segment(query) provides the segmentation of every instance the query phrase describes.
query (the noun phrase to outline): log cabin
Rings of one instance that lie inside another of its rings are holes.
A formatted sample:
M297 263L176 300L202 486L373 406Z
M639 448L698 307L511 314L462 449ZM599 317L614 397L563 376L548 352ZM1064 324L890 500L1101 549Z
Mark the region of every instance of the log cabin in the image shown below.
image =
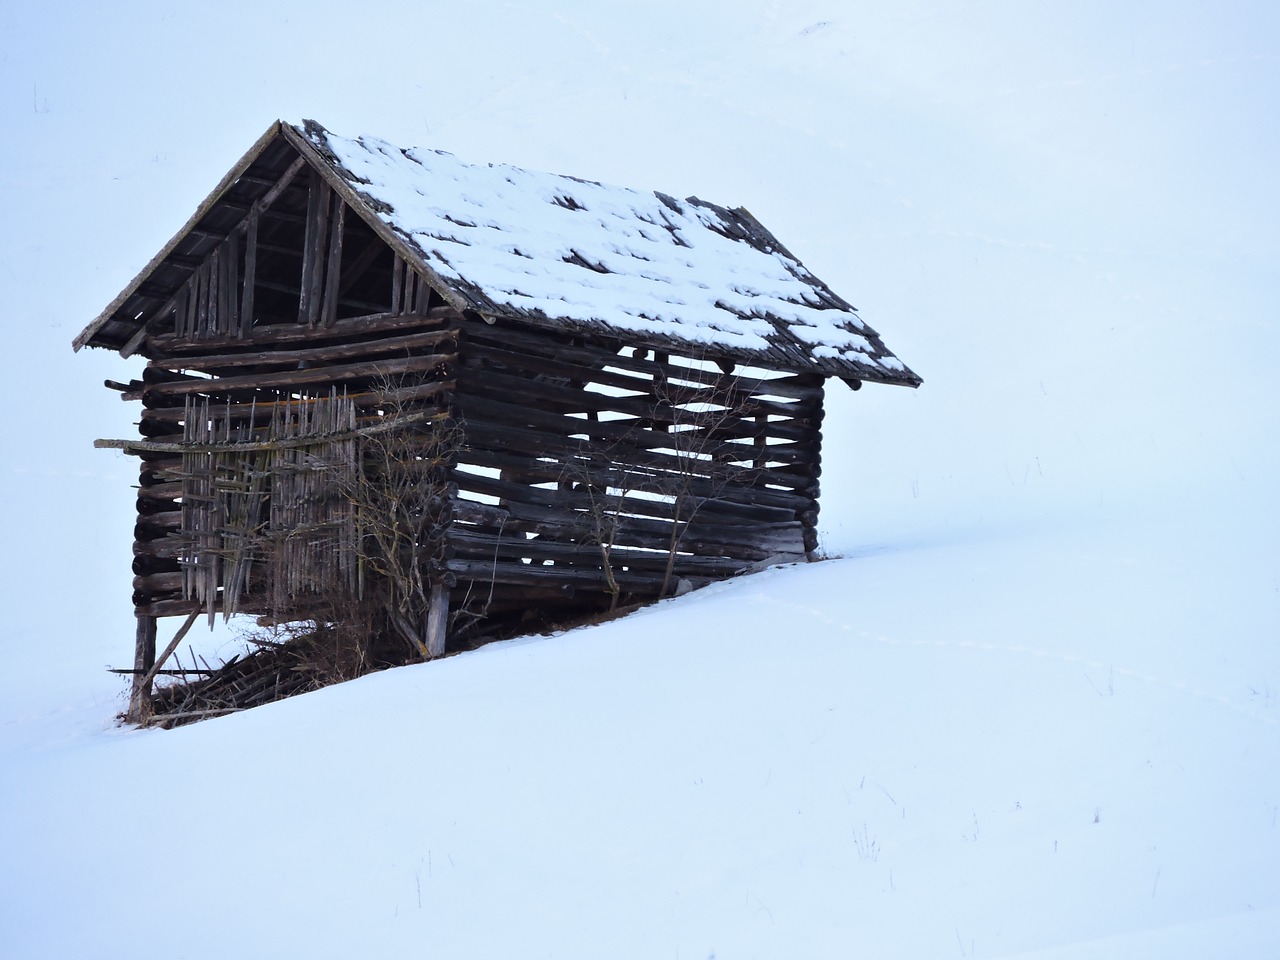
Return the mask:
M140 379L106 385L141 405L138 438L97 441L140 458L132 604L137 620L130 717L143 720L159 668L198 616L250 614L274 623L361 615L403 645L407 659L430 658L511 625L654 599L736 574L815 555L824 382L921 384L847 302L811 273L748 210L499 165L468 164L445 152L335 135L313 121L280 122L255 142L166 246L73 342L147 360ZM164 654L155 655L158 618L187 618Z

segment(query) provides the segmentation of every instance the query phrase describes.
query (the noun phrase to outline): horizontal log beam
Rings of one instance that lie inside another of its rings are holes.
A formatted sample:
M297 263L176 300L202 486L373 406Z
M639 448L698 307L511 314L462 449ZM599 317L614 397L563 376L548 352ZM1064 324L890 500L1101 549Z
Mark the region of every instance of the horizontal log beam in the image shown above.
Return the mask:
M388 359L283 372L214 378L198 378L176 382L151 384L143 391L143 397L172 397L196 394L222 394L232 392L320 384L327 385L372 378L387 377L410 372L423 372L438 367L444 367L456 361L456 354L449 353L417 357Z
M718 471L723 474L714 481L705 477L679 473L676 468L662 470L647 461L644 465L625 463L602 465L589 458L566 458L550 462L532 457L498 452L472 446L464 450L458 468L481 467L501 470L520 482L529 484L555 482L590 483L602 488L656 489L687 484L688 493L699 498L712 498L733 503L770 506L793 511L815 510L817 504L813 497L787 489L773 489L763 485L764 474L754 471ZM630 477L624 476L626 472L635 473Z
M478 343L474 336L468 336L467 359L480 377L499 365L502 369L579 383L589 383L642 395L652 394L655 379L640 377L619 371L613 363L618 356L602 352L595 364L577 363L563 356L545 357L495 345ZM668 389L686 394L693 400L711 395L734 398L753 397L767 412L794 416L801 404L807 409L816 409L821 401L822 387L789 385L778 380L742 378L722 375L714 381L698 386L676 384Z
M406 314L378 313L337 320L329 327L311 329L293 322L256 326L249 337L225 336L200 340L181 338L171 334L153 336L148 345L160 355L172 353L202 353L212 350L264 347L280 344L307 342L322 342L374 334L441 326L447 321L459 319L459 315L452 308L438 307L423 313Z
M365 340L290 350L272 349L243 353L204 355L188 357L156 359L149 362L148 367L175 370L217 371L247 366L278 367L296 367L303 363L322 363L336 360L361 359L389 353L412 354L425 348L454 343L458 332L448 328L373 340Z
M533 560L539 562L550 560L559 565L584 566L599 569L603 560L600 545L543 539L524 539L478 532L456 528L450 531L449 538L457 559L497 559L505 561ZM630 569L640 571L665 571L669 552L659 549L647 551L615 546L609 549L610 564L615 569ZM675 559L678 568L710 577L726 577L742 571L750 566L750 562L741 559L677 554Z
M469 473L456 468L451 477L461 490L563 510L584 511L599 509L611 514L672 519L675 513L675 504L666 500L649 499L624 495L611 495L603 491L594 495L568 490L539 487ZM683 499L683 515L696 511L704 523L762 524L776 522L785 523L795 519L795 511L761 504L696 498L683 486L682 478L675 478L672 497Z
M694 522L681 530L679 541L681 548L706 556L721 556L755 560L780 552L803 552L803 526L799 521L765 526L706 525L695 518ZM468 505L463 499L454 502L455 525L465 517L485 517L482 523L490 528L533 533L544 536L578 540L593 528L589 518L566 513L562 510L528 503L509 502L502 507L480 504ZM669 521L624 516L616 518L613 535L615 546L649 549L668 549L672 528Z
M447 411L427 411L407 416L384 420L368 426L323 433L313 433L290 437L280 437L259 441L232 441L217 443L198 441L177 441L171 442L140 440L99 439L94 442L95 448L123 450L128 453L156 452L241 453L250 451L295 449L355 437L376 435L414 425L445 421L450 418Z
M442 380L394 388L389 390L365 389L344 394L359 411L375 410L390 404L403 404L440 398L450 393L455 388L452 381ZM230 416L231 422L248 422L251 415L259 419L279 406L287 408L319 400L324 398L301 399L290 398L279 400L260 400L220 403L209 411L211 419L222 420ZM171 425L185 421L187 413L185 405L163 406L145 406L142 415L143 424Z
M753 391L764 395L821 401L823 377L817 374L793 374L776 377L753 377L726 375L718 368L714 370L680 364L670 359L649 359L622 352L628 346L623 339L608 338L608 345L583 343L582 338L525 329L513 325L489 326L468 321L464 328L469 340L517 358L525 358L531 363L554 359L585 369L597 369L603 365L645 375L650 381L654 378L692 382L722 390L731 387L734 382L751 382ZM697 363L696 357L673 351L669 357L683 357Z

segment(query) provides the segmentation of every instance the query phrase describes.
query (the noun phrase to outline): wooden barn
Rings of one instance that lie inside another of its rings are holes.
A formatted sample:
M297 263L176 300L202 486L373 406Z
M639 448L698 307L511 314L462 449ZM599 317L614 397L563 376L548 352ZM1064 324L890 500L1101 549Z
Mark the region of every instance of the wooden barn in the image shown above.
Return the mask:
M148 359L141 380L106 384L141 406L138 439L98 441L140 457L132 598L138 622L131 717L147 719L155 676L197 616L256 614L263 622L344 624L382 644L370 663L426 658L515 629L667 595L748 570L811 557L815 549L824 382L920 384L846 302L815 277L746 211L500 165L471 165L442 152L339 137L309 121L273 124L215 188L180 231L73 342ZM156 657L157 619L186 617L172 644Z

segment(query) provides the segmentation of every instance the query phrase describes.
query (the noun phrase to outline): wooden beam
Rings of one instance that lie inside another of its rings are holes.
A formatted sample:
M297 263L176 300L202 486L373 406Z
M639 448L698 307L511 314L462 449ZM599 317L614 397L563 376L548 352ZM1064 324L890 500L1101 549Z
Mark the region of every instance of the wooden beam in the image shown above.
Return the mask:
M375 234L353 259L346 271L346 276L340 283L338 290L338 298L343 297L349 290L353 284L363 276L365 270L369 268L382 252L389 249L381 238Z
M199 610L189 614L186 620L165 649L143 676L141 682L146 692L146 696L150 698L151 684L163 665L173 653L199 617Z
M449 594L447 589L442 583L436 583L431 586L429 607L426 623L426 649L429 658L436 658L445 655L446 637L449 613Z
M187 357L172 357L161 360L152 360L147 367L174 370L213 370L246 366L289 367L296 369L299 363L313 363L394 353L407 354L454 341L458 331L450 329L436 329L423 332L366 341L342 343L291 350L263 350L254 352Z
M327 180L314 170L310 182L304 245L304 256L302 265L298 322L307 326L315 326L319 319L323 286L325 255L330 217L330 197L332 192Z
M133 679L127 718L131 723L144 724L151 714L151 685L149 674L155 663L157 622L154 616L138 615L137 619L134 668L136 672Z
M347 207L341 196L333 194L335 212L332 218L332 227L325 276L324 290L320 313L320 321L323 326L330 327L336 322L339 284L341 271L345 216Z
M306 158L300 154L290 165L276 182L255 204L255 212L259 214L272 205L275 201L290 185L297 174L306 164Z
M272 387L297 386L308 384L333 384L349 380L384 377L407 372L423 372L436 367L444 368L458 359L455 353L404 358L390 358L382 360L290 371L219 378L197 378L175 382L149 384L143 392L157 397L209 393L223 394L234 390L254 390Z
M246 234L243 283L239 313L240 317L238 335L241 340L249 337L252 331L254 318L257 257L260 210L256 207L250 213L246 223Z
M155 336L153 345L159 354L167 356L225 348L232 349L261 346L269 348L277 344L311 341L319 341L425 327L436 327L446 321L456 321L460 316L449 307L437 307L424 314L399 315L388 312L371 313L362 316L340 319L330 328L310 330L293 322L256 326L249 337L221 337L199 342L191 341L169 334Z

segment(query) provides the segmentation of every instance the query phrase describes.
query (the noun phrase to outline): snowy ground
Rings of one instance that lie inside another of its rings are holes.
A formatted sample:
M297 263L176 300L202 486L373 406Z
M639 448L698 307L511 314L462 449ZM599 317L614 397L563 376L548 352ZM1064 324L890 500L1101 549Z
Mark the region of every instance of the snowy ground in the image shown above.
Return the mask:
M185 7L156 3L6 5L0 18L0 290L12 360L0 392L12 426L0 457L2 653L0 680L0 957L170 956L777 957L1267 958L1280 955L1280 472L1278 131L1274 118L1280 14L1264 3L865 5L834 0L426 5L291 3ZM496 161L747 206L863 316L926 382L922 390L834 390L824 431L823 520L827 547L845 559L728 583L590 631L510 642L169 733L115 729L121 684L101 669L131 658L128 552L134 464L90 447L93 437L129 435L131 411L98 385L136 372L117 357L70 353L69 341L160 247L243 150L278 115ZM229 76L183 85L173 79L231 49L245 66ZM377 58L378 69L315 69L355 50Z
M107 933L142 906L177 957L275 956L628 957L1272 957L1280 946L1280 775L1276 655L1261 642L1268 625L1246 601L1269 546L1251 534L1191 527L1196 549L1181 547L1162 516L1122 523L1111 518L962 543L906 545L721 585L604 627L496 645L434 665L401 669L215 722L170 732L80 734L6 758L16 783L0 810L7 856L0 902L12 956L65 956L125 956L137 945ZM102 713L90 707L75 719L101 727Z

